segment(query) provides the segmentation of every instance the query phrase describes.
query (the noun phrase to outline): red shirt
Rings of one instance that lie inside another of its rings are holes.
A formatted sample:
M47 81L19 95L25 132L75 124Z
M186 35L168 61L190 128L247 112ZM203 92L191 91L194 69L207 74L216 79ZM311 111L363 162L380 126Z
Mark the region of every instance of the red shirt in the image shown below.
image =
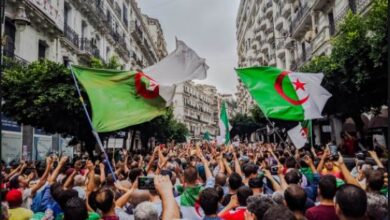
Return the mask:
M305 216L307 219L308 220L339 220L335 212L335 207L333 206L320 205L308 209L305 214Z
M239 207L234 210L231 210L224 213L221 217L221 219L228 220L245 220L245 215L246 207Z

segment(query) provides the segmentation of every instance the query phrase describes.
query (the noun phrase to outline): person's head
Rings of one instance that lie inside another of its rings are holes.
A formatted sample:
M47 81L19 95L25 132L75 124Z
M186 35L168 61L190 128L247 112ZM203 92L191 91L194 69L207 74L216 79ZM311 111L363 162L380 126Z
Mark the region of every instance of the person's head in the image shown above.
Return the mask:
M263 179L259 177L253 177L255 178L250 178L248 182L248 186L253 190L258 190L262 191L263 185Z
M319 194L323 200L324 199L333 200L337 190L336 177L332 175L328 174L321 177L319 181L319 186L318 191L319 189Z
M192 166L187 167L184 171L184 179L187 184L195 184L198 178L198 173L196 168Z
M134 219L137 220L158 220L158 213L156 209L154 208L154 204L150 202L146 201L137 205L135 209L134 210Z
M244 174L246 178L256 177L255 176L257 175L257 171L258 167L255 164L249 163L245 165L243 169Z
M150 194L148 190L135 190L132 194L130 201L131 205L132 203L133 207L135 207L139 204L146 201L149 201L150 197Z
M85 182L86 178L84 176L80 175L76 175L74 178L74 186L83 186Z
M367 215L370 220L374 220L381 219L379 220L386 219L388 212L388 203L387 198L381 195L374 193L367 193Z
M243 182L242 184L242 178L239 174L235 172L230 175L228 180L229 186L231 190L236 190L241 186L242 186Z
M214 188L205 188L199 195L199 199L200 205L206 215L212 215L217 214L219 198L219 196L217 192Z
M274 205L267 210L263 216L262 220L296 220L296 218L292 212L284 206L282 205Z
M288 208L292 211L297 211L304 212L306 200L307 197L306 194L303 189L299 186L295 184L292 184L285 190L284 195L285 201Z
M296 159L292 156L290 156L286 158L285 163L286 168L295 168L297 167L297 163Z
M214 187L218 195L218 201L221 202L223 198L224 194L224 191L222 187L218 185L214 185L216 186Z
M134 183L134 182L137 178L138 177L142 175L142 169L138 168L134 168L136 169L133 169L130 171L128 176L132 184Z
M285 177L284 177L287 184L298 184L300 183L302 178L302 174L296 169L292 169L286 173Z
M341 186L336 193L336 213L340 219L358 219L364 217L367 209L367 197L366 192L362 189L354 185L348 184L344 184L346 185Z
M102 211L103 214L108 213L111 209L115 208L114 197L115 196L113 191L109 188L108 187L104 187L95 192L92 200L96 207L97 208Z
M17 175L13 177L10 181L10 189L13 189L24 188L28 186L28 183L25 178L21 175Z
M328 157L325 161L324 167L329 171L333 170L333 164L332 159L331 161Z
M372 171L368 173L367 180L367 186L369 191L378 192L381 190L384 184L384 176L382 171L378 170L372 170Z
M78 192L76 190L70 189L63 190L61 189L58 196L55 200L60 206L63 210L68 200L72 199L70 198L78 197Z
M64 220L83 220L88 219L88 212L87 207L85 201L80 198L76 197L72 197L66 202L63 209L64 215Z
M6 201L8 202L9 206L11 209L20 207L21 206L23 201L22 198L22 192L20 190L16 189L11 189L6 195Z
M258 195L256 196L250 196L247 200L247 209L249 213L249 215L252 215L252 219L254 216L256 220L262 220L265 212L271 207L275 204L271 198L267 196Z
M239 187L238 191L237 189L237 198L240 206L247 206L247 199L248 197L253 195L253 191L247 186L244 185L244 186Z
M224 186L226 185L227 177L226 175L222 173L218 173L215 177L215 184L220 186Z

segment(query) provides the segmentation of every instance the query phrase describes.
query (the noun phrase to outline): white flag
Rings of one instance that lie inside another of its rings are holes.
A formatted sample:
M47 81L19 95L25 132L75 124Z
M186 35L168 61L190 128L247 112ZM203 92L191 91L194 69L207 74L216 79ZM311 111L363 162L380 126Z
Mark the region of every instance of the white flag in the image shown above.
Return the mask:
M159 85L159 95L167 102L167 106L171 104L175 91L176 86L179 84L189 80L197 79L201 80L207 78L207 73L208 67L205 61L205 59L201 58L190 48L182 41L176 39L176 49L166 57L159 62L151 66L144 69L144 73L154 79Z
M291 129L287 132L289 137L297 149L299 149L303 147L306 144L307 140L307 130L304 129L301 125L301 123L300 122L297 126Z

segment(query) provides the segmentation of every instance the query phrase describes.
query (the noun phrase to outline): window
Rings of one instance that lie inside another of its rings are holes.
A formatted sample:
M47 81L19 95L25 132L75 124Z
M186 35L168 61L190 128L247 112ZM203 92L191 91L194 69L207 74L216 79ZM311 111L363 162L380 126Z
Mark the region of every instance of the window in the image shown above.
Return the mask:
M335 25L333 12L329 12L328 14L329 26L330 35L333 36L335 33Z
M46 50L48 46L46 42L41 40L39 40L38 47L38 59L44 59L46 56Z
M306 53L305 42L302 42L301 46L302 48L302 59L305 60L306 60Z
M15 44L15 35L16 29L12 22L8 19L6 19L5 22L5 28L4 32L5 40L5 45L3 49L3 55L8 57L12 57L14 56Z

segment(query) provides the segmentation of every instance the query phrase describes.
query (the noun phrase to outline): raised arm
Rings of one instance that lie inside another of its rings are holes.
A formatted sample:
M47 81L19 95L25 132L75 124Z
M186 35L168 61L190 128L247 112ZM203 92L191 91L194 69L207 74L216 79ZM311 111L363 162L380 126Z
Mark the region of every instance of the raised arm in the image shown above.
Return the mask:
M75 170L71 173L72 174L68 176L65 182L63 187L67 189L68 188L71 186L74 178L77 173L77 171Z
M38 183L31 188L31 194L33 195L46 183L51 167L53 162L51 157L47 157L46 160L46 168L44 172L44 173L40 179Z
M234 163L235 167L235 172L239 174L241 176L243 176L243 171L242 173L241 167L239 163L238 159L235 152L233 152Z
M196 148L196 154L199 159L200 159L204 166L205 170L206 179L208 179L212 177L213 177L211 170L210 170L208 161L206 160L200 149L199 145L197 145Z
M173 187L171 182L168 176L163 176L159 175L154 177L154 181L155 187L161 198L162 202L162 220L180 219L180 210L175 200L172 189Z
M62 156L60 160L57 167L56 168L53 172L51 176L48 179L49 184L51 184L55 183L56 180L59 173L61 169L66 163L66 162L68 159L68 157L66 156Z
M357 180L353 177L348 169L345 164L343 158L341 154L339 152L339 158L337 162L333 162L335 165L339 167L344 177L346 183L355 185L361 188L363 188L362 187Z
M330 156L330 150L327 148L326 148L323 155L322 156L320 161L317 167L317 172L320 173L321 173L322 170L325 162L325 159Z
M116 188L120 190L125 191L125 193L117 200L115 202L116 207L123 208L130 199L132 194L138 187L138 179L136 179L132 185L130 189L127 189L120 186L118 182L115 183Z
M372 157L379 168L384 168L384 166L380 160L379 159L376 152L374 151L368 151L369 155Z
M103 184L105 182L106 178L105 169L105 165L103 163L99 163L100 175L100 182Z
M276 181L272 176L269 170L264 170L264 175L267 179L271 181L274 191L279 192L283 192L283 189L282 188Z
M94 169L95 167L93 163L91 163L93 162L89 160L86 162L86 166L88 169L88 179L87 192L89 192L89 193L94 191L95 189L95 183L94 179L95 175L95 169Z

